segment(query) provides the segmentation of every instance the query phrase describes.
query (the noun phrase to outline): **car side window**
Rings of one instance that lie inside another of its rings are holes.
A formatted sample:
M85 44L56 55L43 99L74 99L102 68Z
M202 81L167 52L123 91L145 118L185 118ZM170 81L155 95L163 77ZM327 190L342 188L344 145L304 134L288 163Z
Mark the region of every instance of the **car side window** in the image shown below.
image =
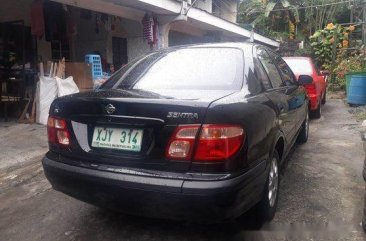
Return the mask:
M275 53L271 51L268 51L269 55L274 59L274 61L278 68L282 76L283 80L286 85L287 86L291 86L297 84L295 83L296 79L292 71L285 61L282 58L282 57Z
M260 82L260 81L255 73L255 69L253 72L253 69L250 69L247 77L247 81L248 89L251 95L255 95L261 93L263 90L263 88Z
M277 88L285 86L284 85L281 76L273 60L267 52L263 49L258 49L257 53L258 57L269 77L272 84L273 88Z
M268 76L260 61L257 59L254 60L255 68L255 75L257 79L261 82L263 86L266 90L271 89L272 89L272 85Z
M280 58L279 61L278 66L280 71L287 86L294 85L295 85L296 78L293 73L292 71L287 64L283 59L279 57Z

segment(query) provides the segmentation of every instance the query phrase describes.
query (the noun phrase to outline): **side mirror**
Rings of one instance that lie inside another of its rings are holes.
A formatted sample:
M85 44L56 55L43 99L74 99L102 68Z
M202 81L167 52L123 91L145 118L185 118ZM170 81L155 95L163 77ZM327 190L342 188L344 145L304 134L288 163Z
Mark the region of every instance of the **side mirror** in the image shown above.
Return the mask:
M330 75L330 72L326 70L322 70L321 72L320 70L320 74L323 76L327 76Z
M307 75L300 75L298 79L298 83L301 85L305 85L312 84L313 82L313 78L311 76Z

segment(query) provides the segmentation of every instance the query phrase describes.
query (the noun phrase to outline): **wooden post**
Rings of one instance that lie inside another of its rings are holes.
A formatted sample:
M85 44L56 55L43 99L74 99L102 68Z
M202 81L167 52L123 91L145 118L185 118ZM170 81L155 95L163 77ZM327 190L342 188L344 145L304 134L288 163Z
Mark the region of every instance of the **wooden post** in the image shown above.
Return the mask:
M330 85L331 90L334 90L334 85L336 80L336 76L334 71L336 67L336 60L337 52L338 38L336 30L336 28L333 35L334 42L333 43L332 50L332 54L331 71L331 87Z

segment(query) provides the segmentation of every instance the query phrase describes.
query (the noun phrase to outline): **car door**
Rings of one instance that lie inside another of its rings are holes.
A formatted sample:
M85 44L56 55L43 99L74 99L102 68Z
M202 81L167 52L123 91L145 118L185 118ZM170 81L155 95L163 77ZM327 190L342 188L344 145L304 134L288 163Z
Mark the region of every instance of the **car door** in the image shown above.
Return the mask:
M287 86L283 80L278 68L275 63L275 61L264 48L257 48L257 56L263 67L272 86L267 86L266 94L268 98L272 101L277 112L279 120L279 127L284 133L287 142L290 143L292 142L296 133L297 119L297 109L294 103L296 96L294 92L291 87Z
M274 53L269 51L275 60L275 64L276 64L285 83L287 87L287 92L292 93L291 95L295 98L292 98L291 104L295 109L297 113L296 131L297 130L299 130L306 116L308 109L306 99L306 95L303 88L299 86L296 80L296 76L295 76L290 68L284 60L278 55Z

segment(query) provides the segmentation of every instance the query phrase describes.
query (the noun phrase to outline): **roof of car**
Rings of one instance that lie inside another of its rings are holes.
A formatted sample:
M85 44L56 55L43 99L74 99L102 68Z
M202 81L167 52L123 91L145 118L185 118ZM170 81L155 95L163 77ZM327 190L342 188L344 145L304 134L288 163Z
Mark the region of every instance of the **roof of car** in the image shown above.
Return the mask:
M185 48L191 48L210 47L220 47L239 48L246 48L256 46L262 46L260 45L255 43L245 42L221 42L219 43L210 43L198 44L182 45L170 47L165 49L166 50L171 50Z
M303 57L297 56L295 57L283 57L283 59L288 60L296 59L303 60L307 60L311 61L313 60L309 57Z

